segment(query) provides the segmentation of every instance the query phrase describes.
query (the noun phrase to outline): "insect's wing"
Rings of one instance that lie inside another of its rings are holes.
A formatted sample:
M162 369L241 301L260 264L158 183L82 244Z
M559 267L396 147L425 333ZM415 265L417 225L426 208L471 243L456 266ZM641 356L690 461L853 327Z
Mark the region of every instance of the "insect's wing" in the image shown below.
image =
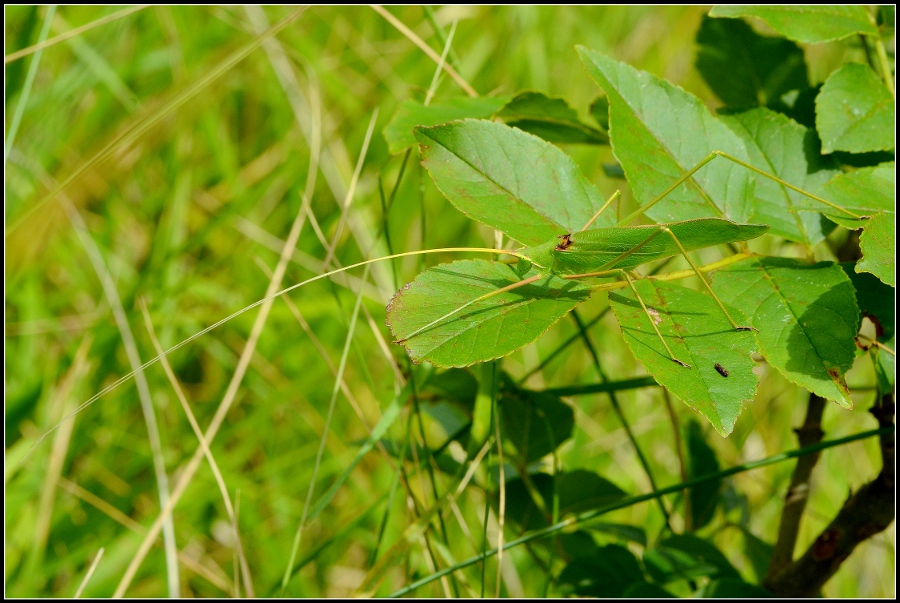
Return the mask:
M617 269L630 269L651 261L662 259L681 253L679 247L666 228L675 236L686 251L756 238L768 230L768 225L738 224L721 218L704 218L658 225L597 229L571 234L572 243L565 250L554 250L556 267L561 274L579 274L595 271Z

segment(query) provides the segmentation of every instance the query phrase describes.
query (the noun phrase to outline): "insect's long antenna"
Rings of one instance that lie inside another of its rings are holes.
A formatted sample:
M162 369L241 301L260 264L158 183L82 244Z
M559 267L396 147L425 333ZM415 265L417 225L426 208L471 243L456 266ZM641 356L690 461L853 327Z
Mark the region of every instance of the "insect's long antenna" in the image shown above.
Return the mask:
M143 371L160 360L163 356L167 356L194 340L252 309L257 307L270 300L278 297L315 281L323 279L351 269L384 260L423 254L446 252L470 252L521 256L515 252L496 249L464 247L466 248L444 248L405 252L368 260L330 271L310 278L257 301L235 312L176 344L168 349L117 380L81 404L73 411L66 415L37 439L23 459L28 457L41 441L54 431L65 421L71 418L92 404L106 394L120 386L133 376Z
M585 225L581 230L582 232L588 229L592 223L594 223L599 217L617 198L621 196L621 192L618 190L616 190L605 203L600 209Z
M702 167L717 157L723 157L756 173L766 177L794 191L843 213L855 219L863 219L867 216L862 216L788 183L774 175L768 173L722 151L713 151L692 168L686 172L649 203L642 206L618 222L616 226L625 226L659 202L681 184L687 180Z
M402 344L444 320L462 311L476 303L497 295L506 292L516 289L536 281L545 275L538 274L523 280L522 280L480 296L462 305L448 313L440 317L417 329L405 337L395 341L393 343Z

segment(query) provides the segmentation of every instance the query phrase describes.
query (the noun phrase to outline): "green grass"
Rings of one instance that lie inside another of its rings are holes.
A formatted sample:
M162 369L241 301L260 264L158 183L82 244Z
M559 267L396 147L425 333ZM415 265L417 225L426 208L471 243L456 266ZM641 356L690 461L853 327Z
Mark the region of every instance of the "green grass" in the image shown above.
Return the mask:
M199 442L160 363L146 370L146 396L131 379L31 446L62 417L133 368L114 311L121 305L141 363L155 357L154 338L166 349L263 296L307 191L310 211L277 290L317 275L340 224L333 267L394 253L428 248L493 245L493 234L447 204L413 154L391 156L381 132L402 100L426 98L436 64L379 14L366 7L305 8L262 48L257 33L293 14L288 8L149 7L44 47L32 79L28 79L36 53L6 64L7 134L19 103L26 102L6 166L6 595L18 597L72 597L101 549L103 554L81 595L112 596L161 508L156 465L164 470L171 492L184 474ZM204 430L231 399L211 449L237 516L242 554L215 478L206 460L198 465L172 514L170 551L158 536L124 594L128 596L220 596L247 595L242 556L256 596L330 597L355 595L366 577L373 578L371 594L384 595L482 551L487 484L498 463L493 451L454 504L440 498L441 514L392 561L389 552L449 488L463 451L457 443L430 465L396 461L404 445L437 447L446 438L427 389L416 404L400 399L401 414L380 445L364 457L293 548L313 478L313 505L346 468L408 378L423 379L384 326L384 307L394 292L426 266L460 257L450 254L376 263L362 284L363 269L301 288L273 304L254 341L255 309L174 352L168 359L197 422ZM693 67L695 36L703 8L443 8L393 7L388 9L439 54L456 19L450 62L482 96L533 89L564 98L584 116L598 92L576 56L578 43L683 85L713 106L716 100ZM606 395L569 398L575 413L574 437L559 450L559 466L598 472L630 494L648 493L650 484ZM793 448L807 395L773 374L726 440L707 433L723 468ZM754 579L735 529L745 504L751 531L771 543L793 464L784 463L736 476L728 487L733 507L709 534L747 579ZM874 439L823 452L798 547L803 548L827 524L847 495L881 469ZM620 392L618 400L662 487L681 482L666 403L659 387ZM893 597L894 537L890 529L860 546L822 593L826 596ZM500 594L514 596L560 595L544 568L547 550L530 544L505 553ZM498 588L497 558L416 590L416 596L493 596ZM595 368L583 346L573 345L527 382L534 389L596 382ZM592 334L610 381L646 374L624 349L615 320L608 314ZM6 55L38 42L48 8L6 7ZM522 376L577 331L570 318L503 362L504 371ZM830 439L871 429L871 390L856 393L857 412L827 407L823 428ZM602 164L614 161L609 147L573 147L570 151L585 173L606 195L623 184L604 175ZM61 6L49 26L49 39L121 9ZM648 502L615 512L603 520L642 526L653 539L665 523L657 505ZM828 74L849 53L836 43L815 48L814 73ZM450 77L440 76L434 101L464 95ZM486 549L497 545L497 508L488 512ZM608 305L601 296L578 309L588 321ZM244 355L249 363L233 398L226 393ZM694 412L673 400L672 409L681 424L694 418ZM354 187L354 174L373 118L375 126ZM849 384L871 381L868 367L850 372ZM308 561L280 588L289 561ZM347 337L360 291L363 303L348 346ZM146 304L154 333L146 328L140 304ZM343 384L332 397L344 353ZM145 411L152 407L156 428L148 428Z

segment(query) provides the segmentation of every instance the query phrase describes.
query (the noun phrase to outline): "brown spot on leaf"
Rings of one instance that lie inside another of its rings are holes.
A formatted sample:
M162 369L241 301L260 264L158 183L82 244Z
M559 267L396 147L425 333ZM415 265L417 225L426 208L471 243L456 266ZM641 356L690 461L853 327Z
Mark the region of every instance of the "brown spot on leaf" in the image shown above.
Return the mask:
M847 396L849 399L850 395L850 390L837 368L829 368L828 371L829 376L830 376L835 384L838 385Z

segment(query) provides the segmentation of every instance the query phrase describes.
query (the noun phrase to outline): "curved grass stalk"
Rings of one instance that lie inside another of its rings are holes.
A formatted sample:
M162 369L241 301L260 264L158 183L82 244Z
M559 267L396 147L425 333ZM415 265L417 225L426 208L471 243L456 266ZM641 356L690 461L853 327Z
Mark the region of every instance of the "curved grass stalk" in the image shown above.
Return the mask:
M339 268L310 278L261 299L233 313L167 349L162 354L151 359L117 380L81 404L73 411L65 416L51 428L39 437L23 458L23 462L42 441L65 421L75 416L100 398L118 387L137 374L142 372L159 361L162 357L167 356L198 338L239 316L265 303L310 283L359 267L385 260L424 254L451 252L464 252L485 253L495 255L509 255L520 257L516 252L503 250L484 248L461 247L459 248L443 248L405 252L372 259Z

